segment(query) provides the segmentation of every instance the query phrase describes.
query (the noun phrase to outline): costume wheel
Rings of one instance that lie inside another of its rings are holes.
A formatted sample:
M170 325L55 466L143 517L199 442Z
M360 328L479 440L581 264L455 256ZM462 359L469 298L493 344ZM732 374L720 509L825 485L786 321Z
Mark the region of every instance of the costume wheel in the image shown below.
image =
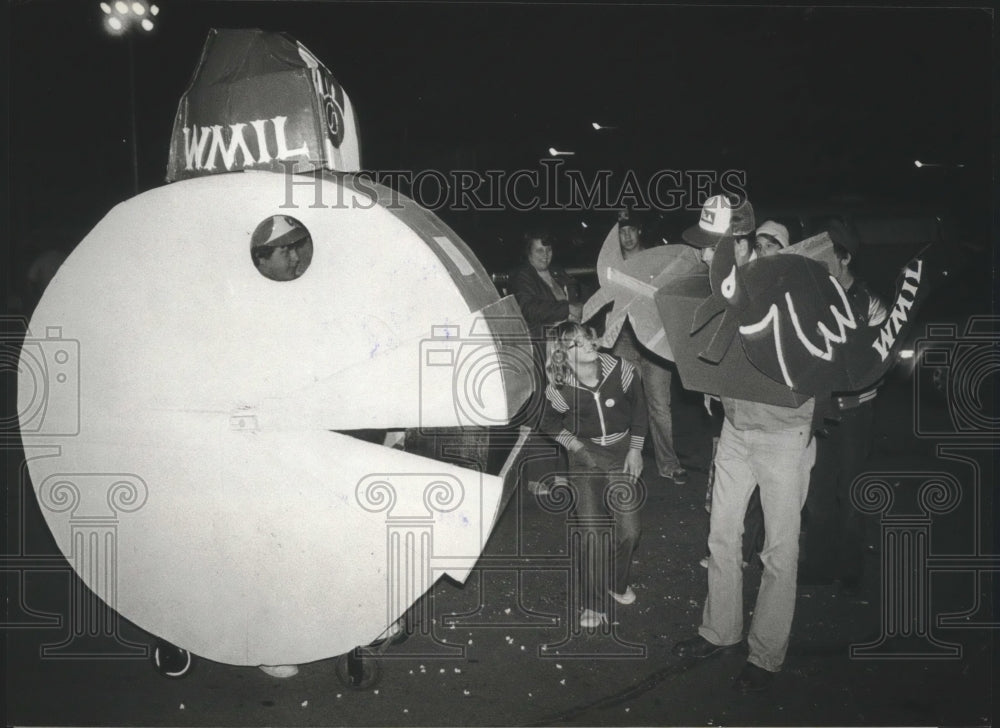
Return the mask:
M159 639L154 646L151 657L155 669L163 676L172 679L180 679L189 675L194 666L194 656L186 650L177 647Z
M381 674L381 669L378 661L371 651L360 647L338 657L336 665L336 674L341 683L346 687L358 690L366 690L375 686L379 681Z
M399 619L387 628L385 632L364 648L376 656L385 653L390 646L401 644L406 641L413 632L414 628L414 621L411 609L406 612L404 616Z

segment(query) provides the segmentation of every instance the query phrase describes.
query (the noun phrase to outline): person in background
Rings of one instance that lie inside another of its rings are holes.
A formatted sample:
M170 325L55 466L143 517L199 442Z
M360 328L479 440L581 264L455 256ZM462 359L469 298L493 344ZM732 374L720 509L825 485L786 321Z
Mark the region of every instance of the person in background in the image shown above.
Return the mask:
M646 395L650 421L649 433L658 473L662 477L672 480L677 486L687 483L687 471L682 467L674 447L672 422L671 391L675 365L649 351L638 342L629 320L626 320L612 349L613 354L627 360L640 370ZM622 211L618 218L618 232L619 244L623 259L627 260L648 248L643 237L644 223L640 216L631 211Z
M763 571L748 637L749 657L733 685L744 693L766 690L785 661L795 606L801 510L806 498L810 473L815 457L815 442L812 437L814 398L797 407L783 407L723 396L724 421L714 461L715 474L709 536L708 594L697 636L677 642L672 650L678 657L704 659L736 646L743 638L743 609L742 531L747 505L754 488L759 486L765 524L765 542L761 557ZM717 196L707 199L698 224L684 231L683 238L690 245L702 249L702 260L711 262L715 246L727 236L734 238L735 256L738 266L749 261L755 228L751 203Z
M640 378L631 364L612 355L598 352L598 336L593 329L574 322L566 322L555 327L549 342L548 375L541 429L568 451L568 476L574 488L576 516L592 526L585 537L580 563L581 604L580 627L591 629L607 623L608 597L623 605L635 603L636 596L629 579L632 559L641 531L639 509L643 501L640 480L643 464L641 452L648 424L648 416ZM613 519L613 544L605 551L605 543L596 521L603 516Z
M755 487L747 507L744 522L743 549L743 566L746 567L754 558L759 556L764 544L764 518L761 504L759 487ZM789 233L787 227L769 219L756 228L753 250L750 256L750 261L776 254L789 246ZM710 477L706 502L710 511L712 479ZM699 562L703 568L708 568L708 555ZM719 428L721 428L721 418L719 418ZM712 415L710 407L708 414Z
M525 262L512 273L509 280L509 286L520 307L534 342L544 349L546 328L567 320L579 322L582 311L582 303L578 300L579 287L576 281L560 267L552 265L553 257L553 242L551 236L543 231L530 231L523 236Z
M755 239L751 259L773 255L788 247L790 243L789 231L786 226L772 220L767 220L758 227L755 232Z
M860 392L836 392L826 406L838 423L820 429L817 441L817 455L805 507L804 557L798 582L803 585L829 584L837 580L843 593L849 596L857 595L863 574L864 560L863 522L850 497L851 485L864 466L871 452L874 422L874 403L878 384ZM850 226L835 220L829 230L837 265L831 273L846 292L854 317L861 326L877 327L884 323L888 314L884 304L854 272L854 261L860 248L860 240Z
M764 544L764 519L760 496L759 486L754 491L748 506L744 522L743 555L743 564L749 564L754 558L759 556ZM753 251L749 259L753 260L776 254L790 245L790 237L787 227L773 220L767 220L756 229Z
M553 240L547 231L538 229L528 231L523 237L524 262L510 274L508 285L520 308L532 340L535 372L533 393L518 418L533 429L537 429L544 403L546 348L547 333L555 325L565 321L580 322L582 311L578 283L560 267L553 265ZM538 456L525 461L522 478L533 495L544 495L547 488L543 485L545 476L564 469L562 455L553 457Z

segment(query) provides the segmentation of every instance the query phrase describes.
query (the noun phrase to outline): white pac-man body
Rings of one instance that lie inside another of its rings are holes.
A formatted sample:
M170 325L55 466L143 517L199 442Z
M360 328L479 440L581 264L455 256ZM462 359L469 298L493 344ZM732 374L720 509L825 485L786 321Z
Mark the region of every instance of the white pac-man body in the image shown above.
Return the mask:
M135 624L196 654L237 665L300 663L337 655L375 638L444 572L462 581L480 554L502 504L500 478L370 444L329 430L505 424L530 393L530 353L525 326L512 299L500 299L481 265L452 230L405 198L349 176L288 177L267 171L194 178L148 192L114 208L74 251L53 280L31 321L31 334L60 336L74 362L60 364L65 381L34 381L38 368L22 367L18 400L25 448L58 445L58 455L29 459L29 469L44 515L59 546L89 587ZM313 244L312 260L298 279L278 282L261 276L250 256L250 236L260 221L277 214L291 215L309 230ZM113 525L111 540L93 545L87 531L100 522ZM393 561L411 564L419 576L400 586ZM21 361L46 355L45 346L25 347Z

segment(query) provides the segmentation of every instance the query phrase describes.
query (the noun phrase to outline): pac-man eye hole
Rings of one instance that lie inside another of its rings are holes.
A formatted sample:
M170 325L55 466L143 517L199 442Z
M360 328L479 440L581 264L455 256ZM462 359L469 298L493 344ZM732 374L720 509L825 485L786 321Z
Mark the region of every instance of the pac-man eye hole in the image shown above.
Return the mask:
M304 274L311 262L313 251L313 245L311 235L305 225L293 217L285 215L275 215L265 219L257 225L251 236L250 245L250 252L253 263L259 273L270 280L281 281L295 280Z

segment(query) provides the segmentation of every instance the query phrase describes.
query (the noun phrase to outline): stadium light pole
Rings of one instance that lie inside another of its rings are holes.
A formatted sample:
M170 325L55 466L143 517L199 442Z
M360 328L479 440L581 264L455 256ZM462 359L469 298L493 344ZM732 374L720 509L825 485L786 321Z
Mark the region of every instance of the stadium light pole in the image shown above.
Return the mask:
M155 19L159 13L159 7L144 0L116 0L112 3L102 1L99 5L104 17L103 26L108 33L114 36L125 36L128 53L130 129L130 145L131 149L133 194L138 194L139 188L135 74L133 31L137 28L146 33L151 33L155 26Z

